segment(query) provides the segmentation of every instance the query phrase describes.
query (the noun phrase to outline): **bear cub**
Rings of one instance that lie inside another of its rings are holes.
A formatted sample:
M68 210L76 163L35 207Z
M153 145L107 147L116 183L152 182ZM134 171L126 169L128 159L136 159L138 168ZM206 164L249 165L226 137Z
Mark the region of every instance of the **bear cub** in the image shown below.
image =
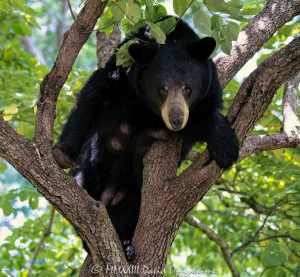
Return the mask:
M167 132L172 132L183 140L179 163L183 160L196 142L206 142L210 156L222 168L227 169L237 160L239 149L237 138L228 121L219 111L222 106L222 93L213 61L209 58L216 46L215 40L210 37L200 39L192 29L180 19L176 18L176 28L166 36L166 44L158 45L149 35L149 26L142 27L133 35L125 39L120 46L132 38L137 38L139 42L130 45L128 51L134 62L128 73L126 68L116 65L116 58L114 54L104 68L96 70L78 95L76 104L69 116L59 141L54 150L55 158L62 167L78 167L71 172L80 186L86 189L90 196L97 200L102 201L123 244L125 253L129 260L134 259L134 251L131 242L138 219L141 196L143 165L143 157L153 141L166 138Z

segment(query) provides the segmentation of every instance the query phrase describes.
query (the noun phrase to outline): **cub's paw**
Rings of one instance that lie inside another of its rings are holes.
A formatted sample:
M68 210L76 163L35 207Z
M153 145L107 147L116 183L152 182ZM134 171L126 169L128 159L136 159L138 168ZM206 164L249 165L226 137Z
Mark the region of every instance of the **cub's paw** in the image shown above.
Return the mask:
M131 126L126 122L124 121L115 126L109 135L106 139L107 148L112 151L112 152L117 153L120 151L125 149L128 144L128 143L132 130Z
M126 196L127 194L127 190L124 188L116 188L112 186L107 186L102 193L100 197L100 201L104 204L105 207L112 206L119 204Z
M211 156L216 162L220 168L227 169L231 167L237 160L239 155L239 146L237 142L233 140L233 142L221 145L212 149L209 146L209 151Z
M126 257L128 261L133 261L135 257L135 250L130 240L123 240L122 243L123 249Z
M69 168L73 169L78 167L78 165L68 157L63 148L60 144L57 143L54 147L53 150L53 155L56 161L61 168L65 169Z

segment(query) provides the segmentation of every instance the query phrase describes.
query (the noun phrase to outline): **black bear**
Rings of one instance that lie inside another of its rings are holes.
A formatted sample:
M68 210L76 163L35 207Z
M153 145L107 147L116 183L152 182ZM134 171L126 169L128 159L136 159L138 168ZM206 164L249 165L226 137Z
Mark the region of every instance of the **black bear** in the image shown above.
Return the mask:
M131 45L128 50L134 62L130 70L116 65L116 55L112 56L105 68L95 71L79 94L75 105L63 130L60 140L55 149L54 154L58 162L80 166L72 172L79 185L86 189L92 198L102 201L107 209L113 224L123 244L126 255L131 260L134 256L133 248L130 244L138 219L141 194L143 164L142 160L146 151L154 140L163 139L168 131L175 132L183 141L179 164L183 160L195 142L206 142L211 157L222 168L227 169L237 160L239 148L237 139L226 118L217 111L222 107L222 93L213 61L209 57L216 47L215 39L208 37L200 39L192 29L180 19L176 19L176 28L167 36L165 44L159 46L149 35L149 26L141 27L137 33L125 39L124 43L134 37L140 41Z

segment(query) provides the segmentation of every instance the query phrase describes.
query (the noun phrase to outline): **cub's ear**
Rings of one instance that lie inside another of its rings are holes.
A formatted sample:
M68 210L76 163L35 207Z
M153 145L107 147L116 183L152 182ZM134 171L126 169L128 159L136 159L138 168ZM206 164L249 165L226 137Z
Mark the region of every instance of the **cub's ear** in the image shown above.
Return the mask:
M191 56L197 58L204 59L209 57L213 52L216 46L216 42L214 38L210 37L206 37L194 42L187 46L187 49Z
M150 43L144 44L146 43L135 43L131 45L130 45L128 49L130 55L134 60L135 61L144 64L150 61L156 52L158 47L157 45Z

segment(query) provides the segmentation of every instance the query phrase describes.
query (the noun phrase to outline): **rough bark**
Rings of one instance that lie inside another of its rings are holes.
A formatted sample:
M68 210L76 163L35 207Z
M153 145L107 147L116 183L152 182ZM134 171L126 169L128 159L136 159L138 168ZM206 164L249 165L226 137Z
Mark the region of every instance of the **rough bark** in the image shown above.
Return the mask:
M53 159L43 155L35 143L30 141L18 134L0 118L0 155L18 170L25 178L29 180L44 197L74 226L80 235L87 243L93 257L93 261L103 266L107 266L120 265L125 266L127 263L123 253L122 247L119 241L112 225L109 219L105 208L101 202L93 200L84 189L80 188L72 177L68 175L57 165Z
M72 68L76 56L92 31L105 6L105 2L94 0L88 0L71 27L65 34L57 59L51 71L45 77L41 85L41 93L37 114L35 140L30 141L19 135L0 118L0 156L7 160L45 196L63 216L69 220L89 246L92 255L86 259L80 276L94 276L91 267L97 266L100 276L126 276L123 271L109 271L103 273L103 269L115 266L125 269L128 265L123 254L122 248L102 203L92 200L83 189L79 188L74 180L58 167L52 156L52 135L57 97ZM210 187L222 174L222 170L214 162L209 162L207 151L203 154L180 176L176 178L177 161L181 141L171 136L168 141L154 143L144 159L144 180L140 218L133 242L137 252L137 259L133 262L141 268L145 266L154 272L150 276L161 276L171 244L182 221L188 212L206 193ZM229 114L229 118L238 135L239 140L242 145L240 156L241 159L256 151L272 149L280 146L291 147L299 144L298 136L292 137L286 133L279 134L275 137L250 137L245 140L255 123L263 114L279 86L300 70L300 39L298 38L265 62L247 78L237 94ZM283 24L299 13L300 0L270 0L262 12L253 19L243 30L231 55L217 58L218 71L223 87L230 79L271 36ZM142 277L147 272L139 272ZM247 36L247 44L243 39Z
M283 100L283 129L284 133L288 136L288 140L290 141L299 137L299 134L297 128L299 128L300 126L300 122L297 116L297 90L300 79L300 72L299 72L293 77L285 84L285 88Z
M231 79L243 66L272 36L280 27L300 13L300 0L269 0L261 12L252 19L239 34L237 41L233 47L229 56L225 54L220 54L215 60L222 87L225 87Z
M120 24L115 24L112 33L107 37L106 33L105 32L97 31L96 35L97 39L97 50L96 48L97 54L97 63L98 67L104 67L107 62L119 44L121 40L121 35Z
M50 72L46 75L41 84L40 95L37 114L36 123L35 138L38 143L43 144L43 148L46 152L51 153L53 128L57 100L60 90L68 77L79 51L87 40L95 25L99 17L105 8L106 2L101 2L97 0L87 0L85 5L68 31L65 32L63 41L56 60Z
M41 85L41 93L38 105L35 139L31 141L18 134L0 118L0 155L11 164L26 178L34 185L37 189L76 229L80 235L86 242L90 250L93 259L93 263L104 268L107 266L121 266L125 267L127 264L120 242L110 221L105 208L100 201L98 202L89 197L85 190L79 188L74 179L59 168L52 155L52 140L53 126L57 99L60 90L67 78L72 68L74 62L81 48L87 40L95 25L97 20L105 8L106 2L101 2L97 0L88 0L85 4L78 16L70 28L64 35L63 42L52 70L46 75ZM118 274L112 274L112 276L118 276Z
M200 157L185 171L179 177L175 178L178 148L178 142L170 140L170 142L154 143L144 160L144 183L140 218L134 238L134 243L137 253L136 264L145 265L160 272L164 268L167 254L180 224L190 209L203 197L214 182L220 177L223 172L214 161L206 165L207 159L207 153ZM239 140L241 144L267 108L278 88L300 69L300 37L292 41L289 45L279 51L275 55L264 62L249 76L241 87L233 103L229 116L231 122L236 131ZM242 146L241 153L244 151Z

